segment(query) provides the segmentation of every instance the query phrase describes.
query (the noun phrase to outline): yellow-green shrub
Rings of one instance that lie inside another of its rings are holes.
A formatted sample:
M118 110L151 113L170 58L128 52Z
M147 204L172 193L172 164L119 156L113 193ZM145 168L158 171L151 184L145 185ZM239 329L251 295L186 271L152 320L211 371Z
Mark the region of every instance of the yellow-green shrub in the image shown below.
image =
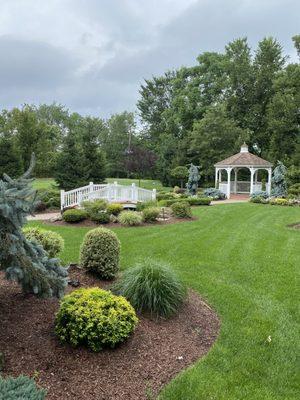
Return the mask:
M63 250L64 246L64 241L61 235L55 232L50 231L34 227L28 227L23 229L23 232L26 238L31 241L34 241L41 245L47 253L48 253L49 257L57 257L59 253Z
M105 347L109 347L113 348L119 343L124 341L133 331L138 321L134 309L124 297L114 295L110 291L106 291L99 288L90 288L86 289L82 288L74 291L62 299L60 307L55 320L55 332L61 341L69 343L75 347L79 345L86 345L94 351L98 351Z
M116 216L120 214L120 213L123 209L123 208L122 204L116 203L112 203L107 206L107 213L111 215L111 214Z
M159 216L160 212L160 208L158 207L151 207L144 209L142 212L143 220L146 222L155 222Z
M101 279L110 279L114 278L119 269L120 242L115 233L108 229L104 228L97 228L90 231L85 236L80 251L80 265L84 268L90 271L96 272Z

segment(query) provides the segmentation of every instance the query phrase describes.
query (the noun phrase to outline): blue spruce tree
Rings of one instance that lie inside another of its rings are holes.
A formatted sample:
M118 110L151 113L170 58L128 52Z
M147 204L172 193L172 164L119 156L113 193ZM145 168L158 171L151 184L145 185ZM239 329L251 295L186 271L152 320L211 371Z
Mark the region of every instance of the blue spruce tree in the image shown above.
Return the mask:
M67 269L61 266L58 259L49 258L43 247L26 239L22 232L22 228L26 222L26 215L33 213L36 197L36 191L32 189L30 176L35 164L34 156L33 154L30 166L27 172L19 178L13 179L5 174L0 182L0 270L4 270L7 279L17 281L21 286L25 293L33 293L42 297L61 297L64 293L67 282Z
M287 194L287 184L286 179L287 169L283 164L282 162L278 161L278 165L276 167L273 172L272 183L272 195L276 197L285 197Z

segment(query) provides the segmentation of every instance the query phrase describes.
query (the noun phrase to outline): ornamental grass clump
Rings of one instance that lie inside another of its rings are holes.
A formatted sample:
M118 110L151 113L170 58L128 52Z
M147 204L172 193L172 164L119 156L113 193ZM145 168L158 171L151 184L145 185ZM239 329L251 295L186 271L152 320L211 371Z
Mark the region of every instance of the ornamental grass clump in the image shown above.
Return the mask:
M102 279L113 279L117 273L119 269L120 242L115 233L108 229L104 228L98 228L91 230L85 235L80 251L80 263L81 267L89 271L94 272Z
M61 235L55 232L50 231L34 227L28 227L23 229L24 236L29 240L37 243L42 246L47 253L49 257L53 258L57 257L64 247L64 241Z
M134 211L124 211L122 212L121 212L118 218L119 221L121 225L128 226L136 226L141 225L143 220L142 215Z
M121 279L114 285L112 290L117 294L125 296L137 311L149 313L152 316L156 316L169 317L177 312L186 297L186 291L184 285L173 270L167 265L161 262L148 259L125 271Z
M97 352L106 347L114 348L118 344L124 341L134 330L138 322L134 309L124 297L117 296L108 291L98 288L83 288L74 291L62 299L60 307L55 320L55 332L59 338L63 343L69 343L75 347L82 345L89 347L92 350Z

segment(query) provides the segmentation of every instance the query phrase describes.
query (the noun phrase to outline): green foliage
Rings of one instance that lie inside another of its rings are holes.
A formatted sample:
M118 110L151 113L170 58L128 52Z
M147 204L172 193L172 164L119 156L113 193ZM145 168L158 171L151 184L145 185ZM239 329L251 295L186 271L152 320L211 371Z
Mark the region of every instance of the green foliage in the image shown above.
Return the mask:
M111 214L116 216L120 214L120 213L123 209L123 208L122 204L114 203L110 203L109 205L108 203L107 210L108 214Z
M108 229L102 228L98 228L89 231L85 236L80 249L80 265L89 271L95 272L102 279L113 279L116 275L119 269L120 243L115 233Z
M184 180L188 178L189 174L188 168L184 166L178 166L171 170L170 175L178 181L180 182L181 188L185 187L184 186Z
M167 265L161 262L148 259L126 270L120 279L113 287L114 292L127 298L137 311L149 313L153 316L169 317L177 312L185 298L186 292L184 286L173 270Z
M34 380L22 375L15 378L13 377L9 377L4 379L0 376L0 400L44 400L46 397L46 390L37 388Z
M99 224L106 224L110 222L110 215L106 210L104 211L100 211L96 213L92 213L90 216L90 219L94 222L95 222Z
M189 176L187 186L187 191L189 195L196 195L198 188L198 182L200 178L199 171L198 167L192 164L191 165L189 169Z
M157 201L155 200L151 200L143 202L138 202L136 206L136 211L142 211L147 208L152 207L156 207L157 205Z
M211 201L211 198L205 197L189 197L185 200L192 206L195 206L208 205L206 206L210 205Z
M71 223L75 223L80 222L84 220L88 217L87 213L85 210L77 209L70 209L63 212L62 217L65 222Z
M171 205L172 215L178 218L190 218L192 217L191 208L188 202L184 201L180 202L176 202Z
M41 202L45 204L46 208L60 209L60 194L59 190L53 189L39 189L37 192L37 197Z
M263 204L267 204L270 202L265 198L260 196L256 196L254 197L250 197L249 201L253 203Z
M278 161L278 165L276 167L273 172L272 181L272 196L279 197L285 197L287 193L287 184L286 179L287 169L283 164L282 162Z
M13 140L7 137L2 137L4 138L0 138L0 180L4 173L14 178L22 174L23 170L23 166L21 157L16 145Z
M25 227L23 231L25 238L31 241L35 241L42 246L47 253L49 257L54 258L52 257L57 257L64 247L64 241L61 235L55 232L37 228L31 227Z
M138 322L134 309L125 298L113 295L111 292L103 290L99 288L89 288L87 289L79 289L64 297L61 302L60 308L56 316L55 323L55 331L60 340L64 343L69 343L75 347L80 345L84 345L97 352L106 347L114 348L118 344L124 341L134 330Z
M295 183L294 185L290 186L288 190L288 194L293 195L297 196L295 197L300 197L300 183Z
M159 216L160 214L160 208L158 207L148 207L150 208L145 208L142 212L142 216L144 221L147 222L155 222Z
M207 188L203 191L203 195L207 197L211 197L214 200L222 200L226 198L225 194L218 189L211 187L212 188Z
M255 191L257 192L253 192L250 197L251 199L260 198L267 199L269 196L267 192L265 191Z
M269 204L274 205L286 206L289 205L289 201L287 199L283 198L273 198L269 200Z
M102 199L96 199L98 200L88 201L83 201L81 205L87 213L90 218L93 215L106 210L108 205L107 201Z
M134 226L141 225L143 220L142 215L137 212L133 211L123 211L119 214L118 221L119 221L121 225L130 226Z
M32 157L30 167L24 175L17 179L12 179L8 176L4 174L4 180L0 180L0 269L5 271L5 275L7 279L16 281L21 285L24 292L33 294L43 297L49 297L53 296L60 297L64 292L65 287L67 283L67 270L61 266L58 259L49 258L45 250L37 244L26 239L22 231L22 229L26 222L26 216L34 211L35 203L35 191L30 187L31 181L29 177L34 167L34 157Z
M288 168L287 175L286 174L289 186L290 185L299 184L300 182L300 166L298 167L294 165L293 165Z

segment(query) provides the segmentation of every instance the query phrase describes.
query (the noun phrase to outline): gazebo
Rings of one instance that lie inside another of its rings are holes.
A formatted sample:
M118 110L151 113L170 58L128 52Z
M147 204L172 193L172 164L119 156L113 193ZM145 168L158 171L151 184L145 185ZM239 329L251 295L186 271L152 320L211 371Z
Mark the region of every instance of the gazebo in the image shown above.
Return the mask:
M266 183L266 191L270 196L271 188L272 164L269 162L253 154L248 151L248 146L244 143L241 147L240 152L229 157L215 164L215 187L222 191L226 196L229 199L232 193L235 194L248 194L250 195L255 192L262 190L262 182L258 182L258 170L267 170L268 174L268 180ZM238 180L238 171L244 168L250 170L250 181ZM227 172L226 180L222 182L222 170ZM234 173L234 180L231 180L232 170Z

